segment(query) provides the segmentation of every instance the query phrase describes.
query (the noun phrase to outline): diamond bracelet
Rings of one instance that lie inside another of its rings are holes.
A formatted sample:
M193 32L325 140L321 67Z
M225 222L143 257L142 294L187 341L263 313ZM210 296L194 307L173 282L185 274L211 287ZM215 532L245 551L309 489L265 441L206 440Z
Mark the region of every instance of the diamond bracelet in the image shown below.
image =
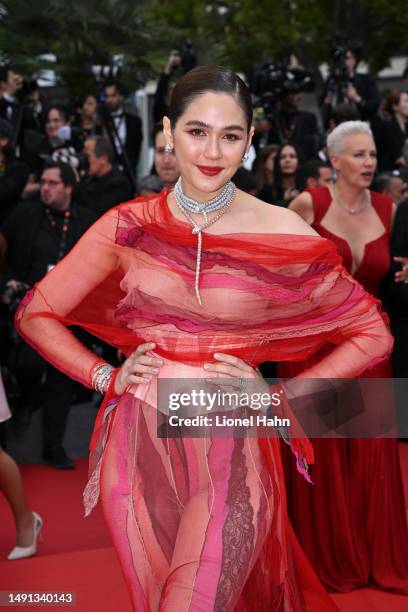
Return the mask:
M92 372L91 385L96 391L104 395L107 391L113 375L114 367L110 365L105 362L101 362L94 367Z

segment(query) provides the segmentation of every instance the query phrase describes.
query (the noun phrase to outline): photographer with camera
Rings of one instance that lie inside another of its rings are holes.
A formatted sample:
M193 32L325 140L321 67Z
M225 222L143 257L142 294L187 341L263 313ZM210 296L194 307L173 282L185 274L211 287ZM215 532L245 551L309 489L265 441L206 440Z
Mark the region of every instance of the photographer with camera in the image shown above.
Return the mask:
M318 154L319 130L316 115L312 112L298 110L302 99L300 93L283 92L276 111L268 118L271 126L267 133L267 144L276 144L281 145L289 141L297 145L302 151L305 158L313 158ZM259 150L258 138L262 137L260 133L254 135L254 147ZM263 136L265 139L265 132Z
M27 287L31 287L48 273L70 250L95 220L94 213L74 202L72 194L77 182L75 173L69 165L59 162L48 162L42 172L40 182L40 200L20 203L10 214L3 225L0 236L6 243L6 262L9 272L9 279L3 292L2 299L12 317ZM33 401L39 400L39 404L43 409L43 420L44 438L43 457L46 462L58 469L68 469L73 467L73 462L65 453L62 444L72 396L72 380L48 364L25 343L16 340L11 348L8 360L9 367L16 377L22 394L24 405L34 408Z
M276 118L276 129L281 143L291 142L297 145L302 151L305 158L311 158L316 156L318 150L319 130L316 115L311 112L299 110L301 102L301 95L300 91L289 91L283 93L279 111Z
M13 129L12 133L11 144L15 151L16 156L30 163L30 142L39 132L41 128L41 121L33 106L33 92L37 86L35 81L29 81L19 74L9 65L2 65L0 68L0 118L7 120L12 124Z
M269 123L269 128L255 131L253 142L254 147L257 152L265 145L274 144L282 145L290 141L301 149L304 158L313 158L318 154L319 132L317 118L314 113L300 110L302 92L313 91L314 84L309 72L301 68L290 67L284 63L267 63L256 68L250 78L251 90L264 110L263 125Z
M163 72L159 77L156 89L154 96L152 112L154 124L162 121L163 117L168 114L171 94L178 78L196 66L197 62L191 41L187 40L180 45L180 48L171 50L164 68Z
M160 122L164 116L168 114L169 103L172 91L177 79L177 72L181 66L182 58L179 50L175 49L169 52L170 53L162 74L160 74L157 84L156 90L154 95L152 111L154 123Z
M327 128L334 108L341 103L353 104L357 109L362 120L369 120L374 117L380 103L380 98L375 78L369 73L357 73L357 66L361 58L362 47L359 43L351 44L344 36L340 35L335 37L332 53L332 59L329 76L326 81L321 99L322 114Z

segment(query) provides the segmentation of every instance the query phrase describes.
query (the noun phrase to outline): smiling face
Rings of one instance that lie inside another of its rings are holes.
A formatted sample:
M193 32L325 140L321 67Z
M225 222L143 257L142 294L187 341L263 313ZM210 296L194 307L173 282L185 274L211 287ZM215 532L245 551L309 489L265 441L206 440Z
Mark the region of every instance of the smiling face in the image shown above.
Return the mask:
M248 133L247 122L244 112L241 107L231 95L224 93L208 92L194 98L180 117L175 126L171 126L169 119L165 117L163 121L166 142L174 147L177 161L183 181L183 187L186 194L200 201L211 199L223 188L225 184L234 174L241 163L241 159L249 147L253 129Z
M362 133L354 133L345 138L341 153L331 155L332 165L339 177L354 187L367 188L372 181L377 164L377 159L376 148L373 140L368 134Z
M53 138L57 136L58 131L64 124L64 118L58 109L54 108L51 108L48 113L45 126L45 131L48 137L49 138Z
M298 157L295 149L291 146L287 144L281 151L279 162L282 175L291 175L295 174L298 168Z

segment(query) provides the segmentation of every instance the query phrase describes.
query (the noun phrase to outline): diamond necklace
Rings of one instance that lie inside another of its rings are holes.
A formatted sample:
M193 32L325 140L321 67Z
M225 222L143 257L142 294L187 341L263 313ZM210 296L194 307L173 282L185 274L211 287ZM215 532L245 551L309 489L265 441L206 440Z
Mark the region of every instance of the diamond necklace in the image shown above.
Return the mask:
M176 183L174 189L175 200L179 208L192 225L192 234L197 234L197 253L195 279L195 293L200 306L202 304L199 286L202 250L202 231L217 221L227 210L230 206L234 198L236 189L234 184L229 180L225 185L221 193L212 199L206 202L200 202L189 197L184 194L182 186L182 178L180 177ZM203 215L204 221L200 225L191 217L191 213ZM219 211L212 219L208 219L208 213Z
M370 200L367 192L366 190L364 194L365 196L365 201L361 207L359 208L350 208L345 205L341 200L338 195L336 185L334 182L333 187L333 192L335 200L345 211L352 215L358 214L367 208L369 204Z

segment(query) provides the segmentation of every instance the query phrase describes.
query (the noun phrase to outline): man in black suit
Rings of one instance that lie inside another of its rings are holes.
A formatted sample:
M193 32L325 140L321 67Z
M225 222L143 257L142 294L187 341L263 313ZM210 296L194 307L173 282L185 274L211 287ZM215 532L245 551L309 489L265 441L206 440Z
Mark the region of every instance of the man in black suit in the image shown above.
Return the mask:
M87 206L99 217L113 207L120 203L131 199L134 195L129 181L123 172L113 167L114 161L114 151L109 141L104 136L91 136L85 140L84 150L87 156L89 165L87 176L80 184L78 192L79 202L85 206Z
M114 148L117 162L124 170L132 182L132 186L136 192L136 183L135 179L137 166L139 160L142 141L143 137L142 130L142 124L140 118L136 115L125 112L124 107L125 91L122 85L117 82L109 82L105 84L105 113L104 118L109 138Z
M360 51L356 48L350 47L345 51L341 77L337 82L331 76L327 79L321 99L323 113L326 127L331 117L333 109L339 104L345 103L354 105L362 120L370 120L374 118L380 103L380 97L374 76L369 73L357 73L357 66L360 59Z
M299 110L301 99L301 93L284 92L280 101L277 112L272 116L268 118L271 126L267 133L267 141L262 144L282 144L286 142L292 142L299 146L306 158L312 158L316 157L319 149L319 130L316 115L313 113ZM255 133L253 141L255 149L258 150L258 139L262 136ZM263 135L265 141L265 133Z
M0 118L0 226L11 211L21 199L21 195L27 182L29 175L29 167L23 162L15 158L14 149L11 144L13 129L11 124L7 121Z
M19 292L26 286L32 286L42 278L65 256L94 221L95 217L91 211L73 202L72 195L76 182L75 173L68 164L60 162L50 162L45 166L40 179L40 200L20 203L10 214L3 225L0 236L6 244L6 261L9 271L9 280L2 298L3 303L10 306L11 299L16 300L10 292ZM68 469L73 467L73 461L66 455L62 443L72 397L73 383L67 376L47 363L23 341L14 346L9 357L9 366L15 374L26 405L32 405L36 400L43 409L43 424L44 438L43 459L57 469Z
M28 84L20 74L16 73L10 65L1 65L0 70L0 117L10 122L13 128L11 142L18 157L30 164L31 158L30 146L33 140L39 143L41 125L39 119L35 114L29 98Z

